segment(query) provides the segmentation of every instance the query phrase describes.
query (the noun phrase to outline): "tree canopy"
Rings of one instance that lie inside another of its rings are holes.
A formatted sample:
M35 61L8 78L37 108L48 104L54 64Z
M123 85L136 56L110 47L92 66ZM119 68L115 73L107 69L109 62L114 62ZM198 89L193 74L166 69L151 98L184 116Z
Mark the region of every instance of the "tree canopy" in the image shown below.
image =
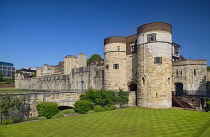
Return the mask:
M88 59L87 64L89 65L90 64L92 60L97 59L102 59L102 57L98 54L94 54Z

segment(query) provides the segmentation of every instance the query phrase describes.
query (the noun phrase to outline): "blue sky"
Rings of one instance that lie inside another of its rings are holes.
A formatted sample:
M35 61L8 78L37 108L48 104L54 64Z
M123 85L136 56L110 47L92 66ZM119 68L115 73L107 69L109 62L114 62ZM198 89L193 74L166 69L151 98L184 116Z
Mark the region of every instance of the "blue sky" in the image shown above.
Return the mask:
M40 67L44 64L57 65L59 61L63 61L63 58L67 55L76 55L79 53L87 53L89 58L93 54L100 54L103 58L103 40L108 37L113 36L129 36L135 34L137 27L150 22L167 22L173 26L173 42L181 45L181 54L187 59L207 59L209 66L210 64L210 37L210 0L161 0L110 0L0 0L0 61L3 61L13 63L17 69L31 67Z

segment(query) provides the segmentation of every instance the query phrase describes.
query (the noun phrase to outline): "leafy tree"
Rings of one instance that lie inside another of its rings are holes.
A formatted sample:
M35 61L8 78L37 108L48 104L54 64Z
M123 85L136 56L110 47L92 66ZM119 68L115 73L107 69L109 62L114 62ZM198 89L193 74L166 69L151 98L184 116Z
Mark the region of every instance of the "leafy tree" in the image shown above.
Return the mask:
M0 81L3 81L3 74L1 70L0 73Z
M207 70L210 70L210 66L209 67L208 65Z
M88 66L90 64L92 60L97 59L102 59L100 55L98 54L93 54L87 61Z

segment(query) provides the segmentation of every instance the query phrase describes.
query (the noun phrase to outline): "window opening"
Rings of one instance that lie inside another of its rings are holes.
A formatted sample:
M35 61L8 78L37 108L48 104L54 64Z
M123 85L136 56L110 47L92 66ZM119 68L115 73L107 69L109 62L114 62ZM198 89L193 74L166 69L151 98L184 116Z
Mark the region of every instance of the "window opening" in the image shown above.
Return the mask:
M119 69L119 64L113 64L113 69Z
M154 33L150 34L148 34L147 37L147 41L150 42L155 42L156 40L156 34Z
M154 59L154 63L157 64L162 64L162 57L155 57Z

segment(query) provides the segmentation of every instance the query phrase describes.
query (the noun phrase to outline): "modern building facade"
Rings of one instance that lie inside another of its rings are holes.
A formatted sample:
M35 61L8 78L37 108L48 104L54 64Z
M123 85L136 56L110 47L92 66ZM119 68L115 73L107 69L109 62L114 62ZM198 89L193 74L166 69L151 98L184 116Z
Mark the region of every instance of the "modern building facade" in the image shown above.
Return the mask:
M12 78L12 76L15 72L15 68L13 64L12 63L4 62L0 61L0 70L3 74L3 77L6 78Z

